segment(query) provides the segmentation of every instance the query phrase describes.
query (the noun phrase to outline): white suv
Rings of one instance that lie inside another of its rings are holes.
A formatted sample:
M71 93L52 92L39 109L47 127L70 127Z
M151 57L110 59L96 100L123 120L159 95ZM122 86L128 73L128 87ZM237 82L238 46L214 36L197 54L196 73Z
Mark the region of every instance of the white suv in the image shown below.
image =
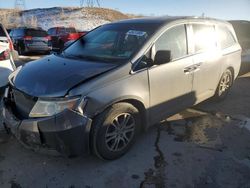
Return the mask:
M0 94L8 83L8 77L10 73L16 69L13 59L13 55L12 54L14 49L10 38L6 30L3 26L4 25L0 24Z

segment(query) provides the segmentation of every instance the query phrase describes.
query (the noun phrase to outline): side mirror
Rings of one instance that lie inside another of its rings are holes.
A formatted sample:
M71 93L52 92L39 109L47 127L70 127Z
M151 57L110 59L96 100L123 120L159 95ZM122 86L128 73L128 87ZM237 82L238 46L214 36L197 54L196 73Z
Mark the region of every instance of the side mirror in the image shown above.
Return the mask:
M171 51L169 50L159 50L161 51L157 51L155 56L154 63L157 65L159 65L167 63L171 61Z

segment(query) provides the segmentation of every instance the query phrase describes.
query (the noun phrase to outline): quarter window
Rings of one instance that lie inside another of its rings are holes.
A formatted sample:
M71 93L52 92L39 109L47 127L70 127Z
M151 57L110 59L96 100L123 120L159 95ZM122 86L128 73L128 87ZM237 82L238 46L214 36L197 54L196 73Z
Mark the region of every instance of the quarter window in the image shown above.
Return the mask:
M229 47L235 44L235 40L231 32L225 27L219 27L219 33L218 31L219 37L220 45L222 49L228 48Z
M156 52L160 50L170 50L171 52L172 59L175 59L180 58L186 55L187 55L187 47L186 32L185 25L180 25L166 31L156 42L155 45Z
M193 26L194 42L195 52L198 53L196 52L208 51L216 48L217 44L216 39L215 29L214 26L210 25L197 24L193 24Z

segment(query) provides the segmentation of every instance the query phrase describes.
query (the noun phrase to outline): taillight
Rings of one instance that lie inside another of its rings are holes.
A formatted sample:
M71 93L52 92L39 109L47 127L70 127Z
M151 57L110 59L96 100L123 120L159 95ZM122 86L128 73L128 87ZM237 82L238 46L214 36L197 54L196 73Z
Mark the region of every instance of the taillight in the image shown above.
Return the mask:
M24 38L23 36L24 40L32 40L32 36L24 36Z
M77 34L73 33L69 33L67 36L67 40L75 40L79 38L79 36Z
M10 55L8 50L4 51L1 53L0 54L0 61L10 59Z

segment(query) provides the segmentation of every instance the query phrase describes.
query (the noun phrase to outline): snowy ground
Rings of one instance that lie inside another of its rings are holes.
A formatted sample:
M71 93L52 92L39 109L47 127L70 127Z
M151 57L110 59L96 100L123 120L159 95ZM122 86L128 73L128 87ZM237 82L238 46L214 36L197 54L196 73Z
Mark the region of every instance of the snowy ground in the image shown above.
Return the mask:
M52 27L61 26L70 27L74 27L78 30L83 31L87 31L92 29L100 25L113 21L128 18L128 16L114 10L101 8L69 8L56 7L52 8L34 9L19 12L15 10L9 11L11 10L1 10L0 15L0 22L4 22L6 27L16 27L25 26L40 27L46 30Z
M61 8L55 8L53 9L37 9L28 11L23 13L22 18L22 19L27 20L34 18L37 19L37 23L39 27L41 27L46 30L52 27L57 26L74 27L79 30L90 30L98 26L110 22L106 20L97 15L93 15L89 14L87 10L83 9L69 10L65 10Z

